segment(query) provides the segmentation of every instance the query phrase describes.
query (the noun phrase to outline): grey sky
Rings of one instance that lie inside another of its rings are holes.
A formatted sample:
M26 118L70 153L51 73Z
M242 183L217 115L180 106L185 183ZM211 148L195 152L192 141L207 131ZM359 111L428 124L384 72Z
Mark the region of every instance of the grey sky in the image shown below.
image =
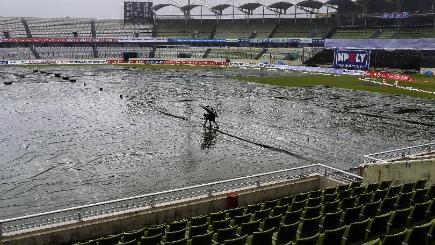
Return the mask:
M123 4L123 0L0 0L0 16L9 17L67 17L65 16L74 17L99 18L116 18L118 19L123 18L123 13L122 8ZM276 2L283 1L281 0L191 0L192 3L200 4L208 6L216 5L222 3L229 3L237 6L247 2L258 2L267 5ZM154 4L165 3L171 3L179 6L187 4L187 0L154 0ZM180 10L173 8L164 8L157 13L162 14L181 14ZM303 1L301 0L290 0L291 3ZM204 10L204 14L210 14L210 12ZM195 9L195 12L199 12L199 9ZM289 13L293 12L290 8ZM320 1L325 2L325 0Z

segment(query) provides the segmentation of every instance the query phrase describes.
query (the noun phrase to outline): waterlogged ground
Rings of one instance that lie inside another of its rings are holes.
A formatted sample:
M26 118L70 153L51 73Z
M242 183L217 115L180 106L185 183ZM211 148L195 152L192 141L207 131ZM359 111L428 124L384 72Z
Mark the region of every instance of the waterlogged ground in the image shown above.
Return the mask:
M364 154L424 143L435 138L435 101L414 98L323 87L283 88L233 80L234 75L253 74L262 75L260 71L238 70L210 71L188 70L181 71L132 69L119 67L104 66L100 67L48 67L39 69L76 77L77 83L71 83L24 68L0 68L0 218L5 218L165 190L314 163L322 163L344 169L356 166L363 161ZM218 109L220 130L216 131L202 127L202 110L200 105L210 104ZM3 85L3 81L14 81L12 86Z

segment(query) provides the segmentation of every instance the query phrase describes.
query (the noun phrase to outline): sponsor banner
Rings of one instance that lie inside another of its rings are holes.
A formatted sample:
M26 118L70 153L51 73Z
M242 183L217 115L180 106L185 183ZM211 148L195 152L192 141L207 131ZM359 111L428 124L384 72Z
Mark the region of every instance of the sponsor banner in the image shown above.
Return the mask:
M168 42L168 39L166 38L131 38L125 37L123 38L117 38L118 42L123 43L164 43Z
M0 60L0 65L4 65L8 64L8 61Z
M4 37L3 42L24 43L56 43L73 42L77 43L84 42L88 43L89 42L118 42L118 38L61 38L41 37L34 37L30 38L26 37L27 38L5 38Z
M367 76L375 78L382 78L395 80L404 81L413 81L413 79L411 76L402 74L387 72L381 72L371 71L367 71L366 74Z
M333 63L335 68L350 69L361 69L366 70L369 68L370 60L370 51L368 50L344 50L336 49L334 52L334 59Z
M410 14L409 12L393 12L391 13L383 13L380 17L383 19L402 19L407 18L411 15Z

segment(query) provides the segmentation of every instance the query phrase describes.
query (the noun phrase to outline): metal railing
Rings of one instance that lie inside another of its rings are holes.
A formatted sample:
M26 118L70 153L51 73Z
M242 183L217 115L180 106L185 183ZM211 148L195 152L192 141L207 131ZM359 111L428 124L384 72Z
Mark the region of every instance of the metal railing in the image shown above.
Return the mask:
M28 231L41 229L49 227L81 222L85 220L89 220L104 216L119 214L135 210L151 208L188 199L197 199L238 190L258 187L274 183L277 183L312 175L319 175L335 179L344 182L353 182L363 180L360 176L353 174L322 164L314 164L309 165L265 173L221 181L172 190L103 202L59 210L31 215L8 219L0 220L0 237L10 233L20 233Z
M387 151L365 155L363 156L366 158L364 162L366 163L383 162L387 162L400 159L403 159L420 155L427 154L435 152L435 142L414 146L398 149Z

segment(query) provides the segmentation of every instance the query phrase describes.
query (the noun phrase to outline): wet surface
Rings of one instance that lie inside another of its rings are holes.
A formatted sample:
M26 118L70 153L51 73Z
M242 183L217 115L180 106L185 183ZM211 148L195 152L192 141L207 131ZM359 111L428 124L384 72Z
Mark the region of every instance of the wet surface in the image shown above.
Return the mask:
M314 163L322 163L344 169L356 166L363 161L364 154L424 143L435 138L435 101L401 96L387 95L323 87L282 88L233 80L233 75L262 72L242 70L208 71L154 71L105 66L101 67L56 67L43 69L55 73L62 73L78 80L74 83L24 68L0 68L0 170L0 218L5 218L165 190ZM218 130L203 127L203 109L199 106L209 104L218 110ZM4 81L12 81L13 85L4 85Z

